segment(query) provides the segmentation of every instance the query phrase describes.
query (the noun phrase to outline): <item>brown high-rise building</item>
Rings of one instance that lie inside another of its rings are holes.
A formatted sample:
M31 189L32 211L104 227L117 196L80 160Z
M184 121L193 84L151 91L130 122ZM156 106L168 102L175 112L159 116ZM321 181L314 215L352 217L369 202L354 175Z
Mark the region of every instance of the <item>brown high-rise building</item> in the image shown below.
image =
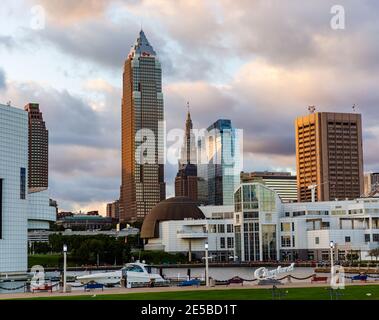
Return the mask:
M297 173L298 197L300 202L312 201L312 184L315 189L315 201L331 201L337 199L341 200L359 198L363 193L364 179L363 164L362 131L362 122L360 114L348 113L312 113L307 116L297 118L295 122L296 134Z
M39 108L39 104L31 103L26 105L24 109L28 112L29 118L29 156L28 163L29 161L28 174L28 182L29 192L36 192L48 189L48 131Z
M188 111L186 123L186 127L183 146L181 150L181 157L179 161L179 170L177 175L175 179L175 196L185 196L195 201L199 200L198 199L197 172L197 159L196 144L195 137L192 131L193 127L190 112Z
M125 223L143 219L157 203L165 199L164 164L164 139L163 134L164 108L162 88L162 76L161 65L154 50L148 41L142 29L140 34L127 59L124 66L123 81L122 116L122 175L120 193L120 223Z

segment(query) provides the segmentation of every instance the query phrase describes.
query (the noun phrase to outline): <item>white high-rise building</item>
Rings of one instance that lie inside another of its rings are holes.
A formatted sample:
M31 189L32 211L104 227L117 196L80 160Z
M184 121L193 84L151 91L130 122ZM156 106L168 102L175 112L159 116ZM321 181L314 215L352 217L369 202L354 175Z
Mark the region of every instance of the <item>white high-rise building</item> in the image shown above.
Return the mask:
M0 105L0 273L25 273L27 270L27 251L28 245L27 241L28 223L32 229L41 229L48 228L48 221L55 221L55 208L49 206L49 198L47 192L41 192L30 194L28 192L28 177L27 173L28 163L28 113L20 109L5 105Z

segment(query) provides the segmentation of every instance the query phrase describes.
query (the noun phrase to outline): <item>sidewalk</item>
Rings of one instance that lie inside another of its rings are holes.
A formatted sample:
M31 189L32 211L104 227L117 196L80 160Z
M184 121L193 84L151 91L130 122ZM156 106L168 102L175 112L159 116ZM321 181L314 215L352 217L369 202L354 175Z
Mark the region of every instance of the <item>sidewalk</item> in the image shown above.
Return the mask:
M58 291L51 293L47 292L27 293L4 294L0 294L0 300L20 299L31 298L48 297L81 296L106 295L125 294L136 293L157 292L155 293L164 292L174 292L208 290L225 290L248 289L269 289L273 287L270 285L245 285L235 284L230 286L221 285L214 287L210 287L208 288L204 286L198 287L167 287L145 288L135 288L131 289L123 288L105 289L104 291L98 290L93 290L88 292L77 290L70 293L61 293ZM320 287L326 287L330 284L293 283L289 283L278 286L281 288L297 288ZM375 285L379 285L378 281L372 282L358 283L346 283L346 286L356 286Z

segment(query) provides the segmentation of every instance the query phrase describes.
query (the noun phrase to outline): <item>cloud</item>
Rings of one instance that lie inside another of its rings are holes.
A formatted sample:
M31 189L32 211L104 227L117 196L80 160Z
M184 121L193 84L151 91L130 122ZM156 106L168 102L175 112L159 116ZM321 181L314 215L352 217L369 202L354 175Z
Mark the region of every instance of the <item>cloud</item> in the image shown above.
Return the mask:
M379 4L373 1L341 0L346 12L346 29L337 31L330 28L330 9L336 2L332 0L319 1L241 0L237 2L230 0L187 1L161 0L127 1L53 1L43 0L48 16L47 28L38 32L26 32L25 43L15 36L3 38L7 48L12 48L14 43L33 44L47 51L58 49L65 61L86 63L97 73L72 74L82 81L82 87L77 89L58 90L44 84L13 82L7 69L6 97L21 106L31 100L39 101L50 131L52 147L52 189L67 207L86 207L112 200L118 196L119 180L120 113L121 89L110 84L101 77L102 73L116 77L114 83L121 84L123 63L138 34L141 22L149 40L158 53L163 67L165 113L168 129L185 127L186 104L189 100L195 128L205 128L218 119L229 118L236 127L244 130L245 170L295 170L294 120L297 116L307 114L307 105L316 105L318 111L352 112L351 105L356 104L363 117L364 129L364 146L366 170L378 171L379 165L375 151L378 147L379 64L378 21L376 15L379 9ZM172 194L176 165L166 166L167 194Z
M16 47L16 43L13 37L11 36L5 35L1 35L0 33L0 46L7 49L12 49Z
M24 83L10 82L6 89L0 92L0 100L12 98L12 105L21 107L30 102L38 102L49 132L50 192L52 197L57 199L63 209L70 210L75 207L89 204L97 199L104 202L114 200L119 196L120 146L120 130L119 121L120 117L119 90L113 87L101 78L86 84L93 88L91 92L88 88L88 96L84 99L65 90L61 91L32 82ZM101 91L100 97L96 91Z
M63 1L59 0L39 0L37 1L31 0L30 3L41 5L45 9L48 16L54 23L67 24L75 23L89 18L100 18L104 13L108 6L111 1L105 0L67 0Z

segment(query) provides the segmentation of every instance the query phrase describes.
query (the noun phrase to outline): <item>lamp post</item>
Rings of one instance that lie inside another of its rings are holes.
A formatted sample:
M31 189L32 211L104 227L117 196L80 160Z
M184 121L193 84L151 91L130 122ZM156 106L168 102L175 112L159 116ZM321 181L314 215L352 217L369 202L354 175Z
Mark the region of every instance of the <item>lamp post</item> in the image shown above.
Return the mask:
M335 245L334 241L330 241L330 251L331 259L330 257L331 265L331 271L333 274L334 262L334 251Z
M208 253L209 245L207 241L205 244L205 266L206 266L205 270L206 282L206 286L209 287L209 262Z
M63 248L64 261L63 268L63 293L66 293L66 277L67 261L67 245L65 244L64 243Z

